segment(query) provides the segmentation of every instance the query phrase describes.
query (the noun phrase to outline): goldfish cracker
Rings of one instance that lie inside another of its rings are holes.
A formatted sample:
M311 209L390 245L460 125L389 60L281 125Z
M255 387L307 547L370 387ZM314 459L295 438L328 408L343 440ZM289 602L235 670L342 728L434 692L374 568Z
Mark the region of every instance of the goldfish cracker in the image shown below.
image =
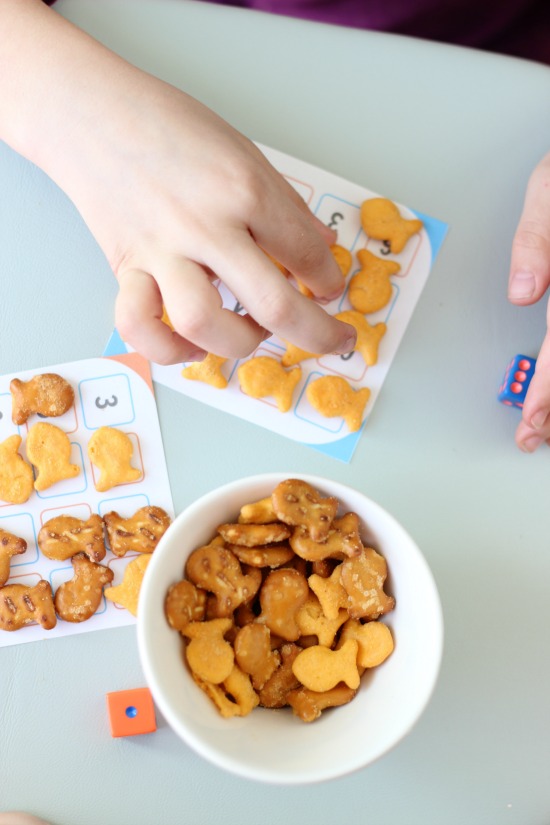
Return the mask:
M192 673L204 681L214 684L221 684L227 678L233 669L234 659L234 652L232 646L225 640L224 635L231 629L233 622L228 618L220 618L208 621L192 622L186 625L182 632L190 640L185 649L186 658Z
M306 396L312 407L325 417L342 417L350 432L357 432L361 427L364 410L371 394L370 388L364 387L355 391L346 379L340 376L323 376L310 382L306 389Z
M358 643L357 664L362 668L370 668L377 667L390 656L394 648L393 638L389 627L380 621L370 621L363 624L356 619L349 619L344 625L340 634L339 647L348 639L355 639Z
M245 361L239 366L237 371L240 385L243 392L253 398L260 399L269 397L273 398L279 411L283 413L290 411L294 391L302 376L302 371L298 366L287 371L276 359L269 356L257 356Z
M33 490L34 478L32 467L26 463L18 451L23 439L17 434L13 434L0 443L0 500L12 504L22 504L28 500Z
M304 687L317 692L327 691L335 687L338 683L343 682L351 689L357 689L361 681L357 667L357 660L358 642L354 639L348 639L339 650L333 650L322 645L313 646L300 652L294 661L292 667L293 673Z
M392 254L399 254L403 249L412 235L417 234L423 227L422 221L418 219L409 220L402 217L396 204L386 198L372 198L363 202L360 209L360 215L361 223L366 235L374 239L388 242Z
M208 353L205 359L199 362L194 362L190 364L182 370L182 376L187 379L203 382L217 389L226 389L228 382L221 369L227 358Z
M28 458L35 467L37 471L34 487L39 492L43 491L60 481L73 478L80 474L80 467L70 463L71 449L71 444L66 433L56 426L45 422L38 422L30 428L27 436L26 449Z
M346 310L335 315L337 319L354 327L357 333L356 343L354 348L362 357L367 366L374 366L378 360L378 353L380 341L386 333L387 327L385 323L380 322L372 326L361 313L355 310Z
M128 563L124 571L122 582L118 585L107 587L104 592L105 597L109 600L127 609L132 615L137 616L138 612L139 595L142 583L146 570L151 558L151 555L139 555Z

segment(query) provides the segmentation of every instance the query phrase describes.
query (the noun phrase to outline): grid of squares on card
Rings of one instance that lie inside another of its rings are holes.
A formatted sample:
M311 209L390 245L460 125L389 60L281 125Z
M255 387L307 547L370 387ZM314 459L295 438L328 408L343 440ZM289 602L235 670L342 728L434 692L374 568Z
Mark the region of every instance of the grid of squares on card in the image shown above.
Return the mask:
M79 469L74 476L54 483L45 489L33 489L26 502L15 504L0 500L0 529L23 539L28 546L24 553L12 556L7 584L19 584L33 588L41 579L49 582L53 593L74 575L71 559L56 561L45 557L39 548L37 538L41 527L52 518L67 516L86 521L94 514L104 517L106 513L115 511L124 519L132 517L141 507L158 506L173 519L173 506L157 412L148 362L136 353L121 360L101 357L25 371L0 377L0 445L15 434L21 438L19 453L25 461L28 435L34 425L41 422L52 424L66 434L70 443L70 463ZM42 374L60 375L74 390L74 402L66 412L56 417L45 417L39 413L32 414L24 424L15 424L12 419L12 395L9 385L14 377L25 383ZM133 481L116 485L103 492L97 490L99 471L88 455L89 439L103 427L122 431L131 442L131 466L136 470ZM133 623L136 619L130 612L103 595L98 609L88 621L75 624L58 620L55 627L45 632L38 624L31 624L17 631L0 633L0 646ZM110 551L107 539L105 558L100 562L113 571L112 586L121 584L126 566L137 555L133 553L118 557Z
M350 460L380 392L383 383L428 277L434 261L448 228L446 223L395 204L404 219L422 219L422 229L411 236L399 254L392 253L388 243L368 236L362 226L360 214L362 202L381 196L370 190L268 147L260 146L261 150L301 196L320 220L337 231L337 244L352 253L352 264L342 296L324 307L332 316L353 309L349 294L350 279L362 268L356 254L365 249L379 260L395 263L390 279L391 295L384 307L365 316L370 327L385 324L386 329L379 342L376 363L368 365L358 350L350 354L314 356L300 362L301 378L295 387L290 410L282 415L273 397L251 398L246 396L239 382L239 368L243 362L229 360L220 367L227 384L224 390L186 379L184 371L188 364L169 366L152 365L153 379L188 396L235 415L345 461ZM325 416L309 402L308 388L313 381L326 375L343 378L355 392L365 387L371 391L363 413L362 425L357 432L350 432L344 416ZM252 356L267 356L280 362L287 348L287 343L274 336L262 344ZM240 314L247 311L219 280L217 284L225 308Z

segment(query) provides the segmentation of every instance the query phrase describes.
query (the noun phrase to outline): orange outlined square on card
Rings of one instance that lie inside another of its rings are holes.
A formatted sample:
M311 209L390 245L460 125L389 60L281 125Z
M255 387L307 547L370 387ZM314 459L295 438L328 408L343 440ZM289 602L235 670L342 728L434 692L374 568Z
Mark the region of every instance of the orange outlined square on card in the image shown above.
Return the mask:
M153 701L149 688L139 688L108 693L106 695L108 712L112 738L123 737L155 732L157 728Z

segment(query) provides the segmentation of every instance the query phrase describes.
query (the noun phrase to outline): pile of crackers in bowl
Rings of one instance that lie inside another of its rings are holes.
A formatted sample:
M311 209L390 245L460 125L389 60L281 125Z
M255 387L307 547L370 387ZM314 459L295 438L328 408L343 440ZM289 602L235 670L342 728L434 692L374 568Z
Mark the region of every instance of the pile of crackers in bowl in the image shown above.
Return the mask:
M245 777L276 783L299 784L334 778L365 766L394 746L410 729L422 713L435 684L442 651L442 615L435 583L421 552L396 520L363 494L337 482L313 476L275 473L237 480L202 497L178 516L155 550L142 585L138 614L138 643L145 675L158 707L177 734L196 751L219 766Z

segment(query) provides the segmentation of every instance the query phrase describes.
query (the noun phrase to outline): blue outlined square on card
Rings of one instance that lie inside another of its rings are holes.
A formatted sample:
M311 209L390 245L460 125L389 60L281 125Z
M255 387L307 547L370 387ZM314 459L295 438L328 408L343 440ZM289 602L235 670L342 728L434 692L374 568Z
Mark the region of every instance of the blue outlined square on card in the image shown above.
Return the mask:
M115 427L132 423L135 419L135 411L130 382L127 375L120 373L100 377L84 379L79 383L79 391L82 407L84 423L87 429L94 430L102 426Z
M328 193L322 195L314 211L316 215L323 223L337 231L338 235L338 243L352 251L361 235L365 237L359 224L359 217L360 208L357 204Z

